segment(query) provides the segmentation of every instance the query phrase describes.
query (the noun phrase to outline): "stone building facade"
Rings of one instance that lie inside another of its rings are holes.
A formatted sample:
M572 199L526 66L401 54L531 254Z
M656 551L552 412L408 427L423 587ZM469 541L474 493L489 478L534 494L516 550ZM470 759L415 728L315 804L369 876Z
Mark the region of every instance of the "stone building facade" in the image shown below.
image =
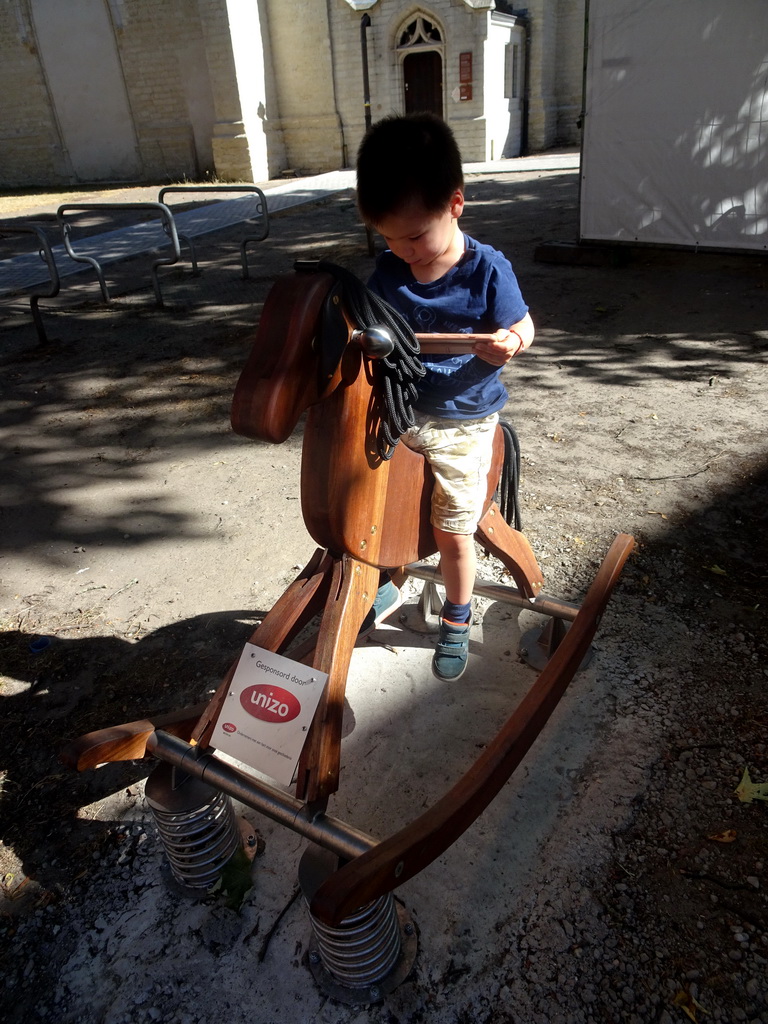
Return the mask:
M57 185L102 181L222 180L263 181L285 172L316 173L352 165L367 120L410 109L432 108L452 124L466 161L492 160L579 142L585 0L528 0L525 11L503 0L130 0L0 0L0 186ZM367 59L369 107L365 105L364 71Z

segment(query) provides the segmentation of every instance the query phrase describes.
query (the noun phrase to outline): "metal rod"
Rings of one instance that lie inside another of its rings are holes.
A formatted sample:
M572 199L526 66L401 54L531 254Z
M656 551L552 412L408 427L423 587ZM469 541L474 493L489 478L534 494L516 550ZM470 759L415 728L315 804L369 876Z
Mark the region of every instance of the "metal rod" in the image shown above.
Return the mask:
M528 599L516 588L512 586L476 579L473 591L476 595L534 611L568 621L574 621L579 610L579 606L540 594L536 598ZM442 584L443 580L438 567L430 563L423 562L406 565L403 570L410 576L430 582Z
M104 301L110 301L109 291L101 265L95 258L76 253L73 248L71 236L72 226L67 220L67 214L78 211L124 211L131 210L142 211L159 216L164 231L172 247L172 254L167 257L160 257L153 262L151 269L152 282L157 305L162 307L163 303L158 271L159 267L175 264L180 258L180 247L176 227L171 210L164 203L148 202L124 203L95 202L87 203L64 204L58 207L57 219L62 231L66 251L73 260L91 265L96 272ZM125 252L121 258L127 258L135 253ZM87 247L88 239L81 240Z
M372 23L369 13L364 13L361 19L360 29L361 56L362 64L364 111L364 123L366 132L372 127L372 120L369 77L367 34L367 29ZM367 242L367 248L369 256L375 255L374 235L371 226L366 223L365 227Z
M363 79L364 103L364 120L366 131L370 128L372 123L369 79L367 36L366 30L371 24L371 17L366 13L362 15L360 27L361 48Z
M160 731L154 731L147 740L147 751L159 759L176 766L188 774L226 793L235 799L347 860L351 860L378 845L378 840L339 820L324 814L313 814L305 803L266 783L247 775L210 754L203 753L183 740Z

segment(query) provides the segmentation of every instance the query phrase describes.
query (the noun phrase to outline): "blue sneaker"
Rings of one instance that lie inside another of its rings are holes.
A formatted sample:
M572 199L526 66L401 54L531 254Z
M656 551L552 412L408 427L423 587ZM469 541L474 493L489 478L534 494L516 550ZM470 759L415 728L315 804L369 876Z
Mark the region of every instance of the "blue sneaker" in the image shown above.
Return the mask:
M471 620L463 625L450 622L441 618L440 623L439 637L432 663L432 669L435 676L443 681L453 681L458 679L466 669L468 658L468 649Z
M358 634L360 638L366 637L385 619L401 605L403 600L400 592L391 580L379 587L373 606L369 611L361 626Z

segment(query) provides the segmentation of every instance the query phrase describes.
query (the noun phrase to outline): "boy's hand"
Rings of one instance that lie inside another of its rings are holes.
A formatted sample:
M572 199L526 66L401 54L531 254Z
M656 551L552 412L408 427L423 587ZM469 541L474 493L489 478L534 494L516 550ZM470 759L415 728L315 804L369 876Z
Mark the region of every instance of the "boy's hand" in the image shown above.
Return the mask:
M494 341L481 341L476 343L473 348L474 353L480 358L495 366L502 366L532 344L534 335L534 328L529 313L525 318L508 329L500 329L493 333Z
M522 340L517 334L505 329L500 329L494 333L494 341L481 341L474 344L473 351L475 355L495 366L503 366L517 354L524 346Z

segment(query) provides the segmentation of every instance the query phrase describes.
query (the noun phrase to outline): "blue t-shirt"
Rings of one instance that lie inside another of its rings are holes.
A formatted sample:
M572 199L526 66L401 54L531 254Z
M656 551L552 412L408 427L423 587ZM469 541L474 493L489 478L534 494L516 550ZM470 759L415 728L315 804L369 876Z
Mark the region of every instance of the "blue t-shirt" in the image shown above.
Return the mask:
M500 252L465 235L465 251L457 264L438 280L424 284L416 281L408 265L388 249L378 257L375 271L368 282L371 289L396 309L407 321L415 333L491 333L519 322L528 311L510 263ZM507 400L507 392L500 380L501 369L471 354L421 357L427 373L418 385L419 395L415 408L424 414L458 420L483 418L501 409Z

